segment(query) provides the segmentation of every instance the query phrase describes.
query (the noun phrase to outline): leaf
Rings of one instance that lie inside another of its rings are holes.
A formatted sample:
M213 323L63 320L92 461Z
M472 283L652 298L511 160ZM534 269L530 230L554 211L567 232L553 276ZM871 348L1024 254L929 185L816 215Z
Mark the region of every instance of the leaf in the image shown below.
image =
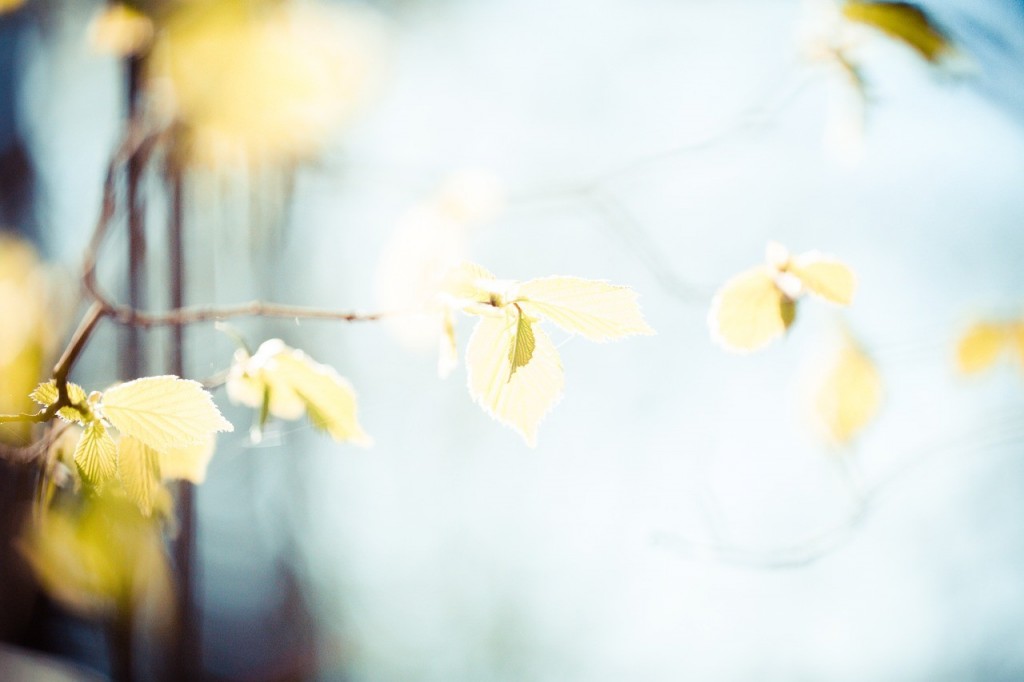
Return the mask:
M713 299L708 319L712 337L729 350L743 353L760 349L784 333L795 319L795 306L793 301L784 296L775 283L772 270L762 265L738 275L726 282Z
M520 285L517 299L524 311L532 316L545 318L569 332L579 334L592 341L605 341L633 335L649 335L654 333L644 319L637 304L635 292L627 287L613 285L605 282L572 277L555 276L531 280Z
M830 440L840 444L848 443L875 417L881 405L883 392L881 376L872 360L853 342L847 341L837 354L824 376L814 395L816 415Z
M331 367L317 363L300 351L293 350L275 357L274 365L266 370L275 376L274 385L286 384L305 404L308 415L313 426L328 433L337 442L348 441L361 446L372 445L372 440L358 422L356 396L353 387Z
M467 347L466 358L469 392L488 414L519 432L530 447L535 447L539 423L561 397L564 386L564 376L556 348L542 329L534 329L535 344L531 360L512 374L511 349L514 337L518 332L517 323L507 312L499 315L483 316L474 329Z
M232 426L221 414L207 391L197 382L172 376L158 376L138 379L110 388L102 395L102 415L123 434L131 436L159 451L194 444L202 441L214 432L234 430Z
M160 453L131 436L123 435L118 442L117 453L118 472L124 489L128 496L138 507L145 516L151 515L158 490L161 486Z
M479 265L468 262L462 262L448 270L442 279L440 291L457 300L483 303L489 301L490 291L488 283L497 279L494 275Z
M20 546L42 586L50 595L77 613L89 616L111 616L117 609L138 608L142 617L154 619L149 628L166 618L171 604L171 582L159 524L141 515L135 506L119 494L105 494L87 498L73 510L59 506L45 514Z
M808 292L832 303L845 306L851 304L856 287L856 277L850 268L833 257L814 252L807 252L794 258L785 270L796 276Z
M989 368L995 363L1009 340L1005 325L997 323L985 322L977 322L967 329L957 345L956 357L958 369L963 373L968 374L979 372Z
M58 401L59 395L56 380L52 380L39 384L29 396L33 401L47 408ZM78 409L69 406L59 409L57 415L66 421L82 424L93 417L90 413L84 413ZM68 396L72 403L87 406L88 402L86 393L82 387L71 382L67 382L67 388Z
M175 448L159 453L159 467L161 476L165 480L186 480L196 484L204 483L207 473L208 465L214 453L216 438L212 435L205 440L193 445Z
M903 43L915 51L927 61L935 63L954 50L951 40L942 32L922 9L909 3L901 2L863 2L855 0L848 0L843 6L842 10L846 18L872 27Z
M87 423L74 453L74 460L85 478L94 484L106 481L115 477L117 469L117 446L100 420L94 420Z
M126 4L116 3L107 6L91 21L88 32L90 45L96 52L123 57L140 53L150 45L154 34L154 28L152 20L141 12Z
M533 321L526 317L517 306L516 311L516 331L513 336L509 354L510 369L509 380L516 370L528 364L534 353L536 342L533 326Z

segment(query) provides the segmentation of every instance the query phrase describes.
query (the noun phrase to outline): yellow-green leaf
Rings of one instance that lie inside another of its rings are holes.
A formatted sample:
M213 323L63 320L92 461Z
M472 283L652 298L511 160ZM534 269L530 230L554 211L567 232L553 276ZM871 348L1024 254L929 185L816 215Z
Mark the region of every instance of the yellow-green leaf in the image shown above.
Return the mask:
M137 504L141 512L148 517L152 513L157 491L160 487L161 474L160 469L160 453L129 435L122 435L118 443L117 455L118 473L125 491L130 499Z
M211 435L205 440L196 444L173 449L159 453L159 464L161 477L166 480L186 480L196 484L204 483L209 463L214 453L216 438Z
M232 425L224 419L207 391L197 382L172 376L158 376L138 379L113 387L104 393L101 403L104 417L123 434L131 436L159 451L199 443L216 431L233 431Z
M112 493L87 498L79 509L57 508L43 515L21 546L41 584L51 596L78 613L89 616L111 615L116 609L147 607L145 612L158 620L166 617L171 595L170 578L160 528L154 521L146 518L124 497Z
M654 333L644 319L636 300L636 293L627 287L613 285L605 282L572 277L555 276L531 280L519 286L517 298L524 311L532 316L544 318L571 333L577 333L592 341L606 341L632 335L648 335Z
M848 0L842 7L843 14L849 19L872 27L905 44L929 62L936 62L953 50L952 41L935 24L927 14L917 6L904 2L864 2L856 0Z
M93 483L101 483L111 479L116 475L117 465L117 447L114 441L101 421L94 420L87 423L74 453L74 459L85 478Z
M510 349L517 331L517 320L505 311L499 314L483 316L476 326L468 343L466 357L469 392L488 414L519 432L530 447L535 445L539 423L561 396L564 386L564 376L556 348L542 329L534 329L534 350L529 363L521 367L513 374Z
M39 384L29 396L33 401L47 408L58 401L59 395L56 380L52 380ZM88 412L84 413L80 410L70 406L59 409L57 415L66 421L82 424L92 417ZM87 406L87 395L82 387L69 381L67 387L68 396L72 403L80 405Z
M518 369L527 365L533 356L536 344L535 333L533 327L533 320L525 316L520 309L516 308L516 331L513 336L511 346L509 350L510 371L509 380Z

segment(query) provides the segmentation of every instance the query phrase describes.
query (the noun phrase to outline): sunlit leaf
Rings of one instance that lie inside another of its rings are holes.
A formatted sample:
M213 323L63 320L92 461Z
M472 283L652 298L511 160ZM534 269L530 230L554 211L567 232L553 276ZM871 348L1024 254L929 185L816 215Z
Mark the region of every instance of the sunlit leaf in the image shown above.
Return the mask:
M358 423L356 396L351 384L330 367L316 362L301 351L290 348L279 339L272 339L263 343L254 355L249 357L243 352L237 354L227 385L229 397L234 401L256 408L262 407L264 396L269 395L269 412L278 418L297 419L306 413L314 426L329 433L337 442L348 441L358 445L368 445L373 442Z
M114 612L137 607L145 603L149 608L142 612L154 619L157 626L170 609L171 583L160 528L156 523L142 516L132 503L113 493L85 499L81 510L57 509L42 516L40 523L31 529L21 548L44 589L68 608L82 615L110 617Z
M518 297L523 310L533 316L544 318L569 332L579 334L592 341L605 341L640 334L654 334L642 316L636 300L636 293L627 287L617 286L604 282L572 277L559 276L536 279L526 282L519 286Z
M929 62L936 62L954 49L949 38L919 6L904 2L864 2L856 0L847 0L842 9L844 15L850 20L865 24L881 31L908 46Z
M82 387L69 381L67 387L68 397L73 404L83 406L84 411L70 406L61 408L57 413L63 420L82 424L92 417L88 404L86 393ZM59 394L55 379L39 384L30 395L30 399L47 408L58 401Z
M449 269L442 279L441 292L459 301L483 303L489 301L493 285L496 277L483 267L469 262L463 262Z
M808 292L838 305L849 305L852 301L856 285L855 275L849 267L833 257L814 252L806 252L792 259L786 270L798 278Z
M74 460L85 478L94 483L100 483L115 478L117 467L117 448L116 444L101 421L94 420L87 423L74 453Z
M517 309L515 326L516 330L512 337L509 351L510 377L519 369L529 364L535 349L536 343L533 321Z
M730 350L738 352L750 352L763 347L783 334L792 323L795 315L795 305L779 290L772 272L768 267L763 266L746 271L726 282L713 299L708 319L713 338Z
M214 432L233 431L232 425L224 419L207 391L197 382L172 376L158 376L138 379L113 387L104 393L101 401L103 416L123 434L131 436L158 451L202 442Z
M118 442L117 451L117 465L118 473L125 491L130 499L137 504L141 512L147 516L152 513L157 491L160 487L161 474L160 467L160 453L131 436L123 435Z
M92 48L98 52L123 57L139 53L147 49L153 39L154 29L152 20L140 11L126 4L114 3L106 6L94 17L89 26L89 41Z
M203 441L193 445L175 448L159 453L159 466L161 477L165 480L186 480L196 484L202 484L205 480L209 463L214 453L216 440L212 435Z
M279 355L272 371L304 401L311 422L316 428L326 431L335 441L342 442L348 441L360 446L369 446L373 442L358 422L356 396L353 387L331 367L317 363L300 351Z
M881 375L874 363L858 345L847 339L825 370L814 393L815 415L828 438L835 443L842 444L849 442L875 417L881 405L883 394Z
M469 393L494 418L518 431L530 447L535 446L539 423L561 396L564 386L563 370L555 347L543 329L534 329L535 342L532 359L513 374L510 350L519 325L515 316L503 311L482 317L475 327L467 347L466 358Z
M992 366L1006 348L1011 339L1009 332L1005 324L988 322L977 322L968 328L957 344L957 365L959 370L964 373L974 373L982 371Z

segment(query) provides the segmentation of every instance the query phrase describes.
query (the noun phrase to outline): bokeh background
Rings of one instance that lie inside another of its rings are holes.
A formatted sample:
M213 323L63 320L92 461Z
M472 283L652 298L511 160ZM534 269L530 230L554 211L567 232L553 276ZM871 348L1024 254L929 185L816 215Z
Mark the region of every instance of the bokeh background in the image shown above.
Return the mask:
M448 240L502 278L568 274L631 285L657 335L600 345L555 334L566 372L566 395L542 425L536 450L484 414L466 393L464 368L439 381L435 345L422 346L398 325L248 320L237 325L254 343L277 335L348 376L359 393L361 421L376 441L369 451L334 444L300 423L277 423L257 446L245 433L251 414L216 396L237 431L221 440L206 483L197 489L204 663L211 679L438 680L1007 680L1024 678L1024 374L1009 360L977 378L955 372L955 342L974 316L1020 317L1024 275L1024 5L1014 0L938 0L924 4L970 59L958 69L935 69L902 45L878 37L856 51L870 94L863 138L839 147L830 136L837 117L834 74L803 56L806 6L794 0L407 0L358 6L372 36L372 86L311 162L259 171L199 169L189 177L187 299L194 303L265 299L342 309L376 310L402 299L386 285L407 259ZM3 216L73 277L98 211L103 171L124 123L124 64L91 48L87 31L98 4L54 1L0 16L1 144L25 162L14 178L34 178L29 207ZM726 352L708 337L709 298L725 279L761 261L768 240L837 254L857 271L860 287L850 310L807 304L785 341L745 357ZM877 419L844 449L826 445L807 421L807 384L844 329L856 337L881 370L886 398ZM103 635L84 622L66 621L36 637L58 656L103 673ZM227 368L234 345L229 337L203 325L186 333L187 373L200 379ZM161 187L153 182L147 263L149 301L166 306ZM76 371L80 383L102 385L116 378L116 330L104 328ZM453 191L473 208L457 227L432 223L430 209ZM102 273L115 291L125 268L123 234L113 235ZM148 333L146 367L160 372L168 339Z

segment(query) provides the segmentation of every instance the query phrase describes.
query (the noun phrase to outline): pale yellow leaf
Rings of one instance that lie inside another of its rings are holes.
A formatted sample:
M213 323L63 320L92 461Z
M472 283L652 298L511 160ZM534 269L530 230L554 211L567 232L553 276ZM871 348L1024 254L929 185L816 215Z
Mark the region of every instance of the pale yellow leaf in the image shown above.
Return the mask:
M166 480L186 480L196 484L202 484L205 480L209 463L214 453L216 440L212 435L205 440L197 444L172 449L159 453L159 462L161 477Z
M542 329L534 329L535 345L531 360L513 374L509 351L518 328L516 316L503 312L499 314L483 316L474 329L467 347L466 358L469 393L494 418L518 431L531 447L535 446L539 423L561 396L564 386L564 376L556 348Z
M917 6L904 2L888 2L849 0L842 7L843 14L849 19L872 27L905 44L929 62L936 62L953 51L953 46L949 38L941 31L924 11Z
M59 409L57 415L66 421L82 424L91 417L91 412L87 406L87 396L83 388L75 383L67 382L67 389L68 396L72 403L83 406L86 412L72 407L66 407ZM39 384L29 396L33 401L47 408L57 402L59 395L55 379Z
M442 279L440 291L458 301L485 303L490 299L492 282L496 279L494 275L479 265L468 262L463 262L448 270Z
M957 367L963 373L968 374L982 371L992 366L1011 340L1007 327L1001 323L977 322L967 329L959 341L957 347ZM1017 340L1018 348L1021 342Z
M841 444L849 442L874 418L880 408L883 393L881 376L872 360L854 343L847 341L837 354L825 372L814 394L815 413L828 438L834 442Z
M744 272L727 281L713 299L708 318L712 337L726 348L736 352L750 352L763 347L779 336L783 335L794 319L795 313L795 304L777 288L772 269L762 266Z
M331 367L317 363L300 351L279 354L267 371L275 377L274 385L285 384L304 402L311 422L316 428L326 431L335 441L342 442L348 441L361 446L370 446L373 440L365 432L358 421L356 396L353 387Z
M86 479L93 483L102 483L115 477L117 468L117 448L116 444L101 421L94 420L87 423L74 453L74 459Z
M137 505L142 513L147 516L151 515L158 490L161 486L160 453L131 436L122 435L118 442L117 455L118 473L125 491L130 499Z
M104 392L101 403L103 416L123 434L131 436L159 451L201 442L214 432L234 430L221 414L207 391L197 382L172 376L158 376L138 379L114 387Z
M300 419L306 412L305 401L296 394L287 379L274 370L277 358L284 354L296 352L280 339L269 339L260 345L256 353L250 356L243 350L237 351L226 383L227 395L232 402L262 410L265 395L269 393L269 412L276 417L289 420Z
M606 341L632 335L648 335L654 333L644 320L636 300L636 293L629 288L610 284L605 282L572 277L555 276L531 280L520 285L517 298L524 311L533 316L544 318L571 333L577 333L592 341Z
M814 252L807 252L792 259L786 270L798 278L807 292L838 305L849 305L852 301L856 287L856 277L850 268L833 257Z

